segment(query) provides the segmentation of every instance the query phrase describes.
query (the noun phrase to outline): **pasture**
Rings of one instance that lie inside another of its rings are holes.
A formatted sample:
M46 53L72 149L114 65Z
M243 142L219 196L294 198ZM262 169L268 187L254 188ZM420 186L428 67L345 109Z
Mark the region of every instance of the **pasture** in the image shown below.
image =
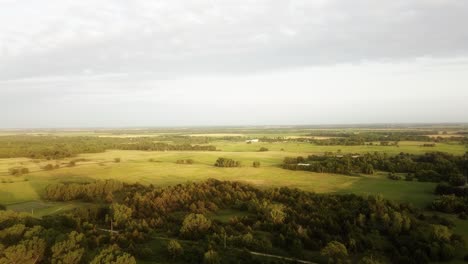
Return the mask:
M22 158L16 159L5 159L0 161L0 172L5 182L0 182L0 203L9 204L39 200L44 189L48 184L63 182L81 182L102 179L114 179L130 183L152 184L156 186L165 186L194 181L201 181L211 178L225 180L246 182L260 188L281 187L285 186L320 193L353 193L366 195L371 194L380 194L386 198L413 203L418 206L425 206L431 201L434 184L428 183L397 181L389 181L385 174L350 176L336 174L283 170L279 165L286 156L306 155L309 153L278 151L256 152L189 152L185 151L155 152L113 150L102 153L88 154L81 154L78 158L85 160L77 163L75 167L67 167L68 159L53 162L60 164L61 168L47 171L40 168L52 162L47 160L39 162ZM225 157L243 162L241 168L220 168L212 166L218 157ZM21 165L29 168L31 173L21 176L6 176L8 168L14 165ZM192 159L195 164L175 164L178 159ZM253 162L258 160L261 164L260 168L251 167ZM113 162L116 157L121 159L120 163Z

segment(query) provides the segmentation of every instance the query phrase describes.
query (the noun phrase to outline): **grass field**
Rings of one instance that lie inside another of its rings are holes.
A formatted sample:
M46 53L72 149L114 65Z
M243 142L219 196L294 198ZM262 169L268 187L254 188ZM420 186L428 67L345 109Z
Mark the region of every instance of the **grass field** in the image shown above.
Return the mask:
M222 151L237 152L249 152L258 151L261 147L265 147L272 151L280 151L298 153L314 153L335 152L340 150L344 153L356 153L379 152L384 152L390 155L395 155L402 152L414 154L423 154L427 152L433 152L437 151L450 153L456 155L463 155L467 150L466 146L459 144L438 143L433 147L423 147L422 144L430 142L404 141L400 142L398 147L394 146L365 145L353 146L323 146L306 143L287 142L275 143L261 143L248 144L241 142L215 141L217 142L210 143Z
M40 167L51 161L34 162L26 159L14 159L0 160L0 168L1 178L7 182L0 182L0 203L7 204L39 200L42 192L48 184L60 182L79 182L100 179L115 179L131 183L153 184L157 186L165 186L192 181L200 181L212 178L223 180L240 181L262 188L285 186L320 193L333 193L380 194L387 198L412 203L418 206L424 206L431 201L434 184L428 183L397 181L389 181L384 173L368 176L349 176L333 174L285 170L279 167L285 156L304 155L308 153L275 151L261 152L152 152L115 150L102 153L79 155L87 161L80 162L74 167L66 167L67 160L60 161L62 168L49 171L40 170ZM241 161L243 166L239 168L219 168L212 165L218 157L225 157ZM5 176L9 167L20 164L30 169L31 173L19 177ZM174 163L179 159L193 159L195 163L191 165ZM260 168L252 168L251 163L258 160L262 164ZM122 158L120 164L112 161L117 157Z

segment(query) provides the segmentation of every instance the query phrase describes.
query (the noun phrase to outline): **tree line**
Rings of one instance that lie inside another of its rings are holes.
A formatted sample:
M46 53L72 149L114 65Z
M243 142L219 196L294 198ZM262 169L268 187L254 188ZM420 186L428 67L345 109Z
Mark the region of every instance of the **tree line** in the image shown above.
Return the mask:
M216 151L216 147L211 145L200 145L187 141L176 141L180 143L155 142L155 138L122 138L100 137L73 136L69 137L47 136L38 136L19 135L15 136L0 136L0 158L26 157L36 159L59 159L72 157L82 153L96 153L103 152L110 149L129 150L160 151ZM192 140L199 142L197 138Z
M374 153L358 154L325 153L325 155L310 155L307 157L285 157L282 167L285 169L332 173L351 175L356 173L373 174L376 170L394 173L410 173L419 181L442 182L440 181L464 183L468 174L468 164L467 153L463 156L458 156L440 152L433 152L422 155L416 155L405 153L400 153L399 155L391 156L385 153L375 152Z

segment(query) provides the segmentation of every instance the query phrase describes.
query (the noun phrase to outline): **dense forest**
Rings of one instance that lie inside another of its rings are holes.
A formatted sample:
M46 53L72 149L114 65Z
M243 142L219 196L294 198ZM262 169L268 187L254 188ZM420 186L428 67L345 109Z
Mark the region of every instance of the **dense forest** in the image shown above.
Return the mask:
M457 156L440 152L433 152L422 155L415 155L404 153L394 156L387 155L386 153L374 152L376 153L356 154L345 154L327 153L324 155L311 155L307 157L288 157L283 160L283 168L293 170L302 170L318 172L323 172L343 174L349 175L362 173L367 174L373 174L376 170L394 173L408 173L415 177L419 181L442 182L440 181L452 182L456 185L464 185L468 171L468 154L461 156Z
M354 195L329 195L317 194L286 188L260 190L244 183L209 180L201 183L191 183L162 188L132 184L125 184L114 181L100 181L84 184L61 184L49 186L45 195L46 199L57 201L76 200L89 201L90 206L39 220L26 215L7 211L0 211L0 263L135 263L135 259L151 259L164 257L172 262L189 263L265 263L263 259L254 258L248 251L261 252L309 260L312 251L321 253L312 260L339 263L355 262L366 263L427 263L431 261L447 261L453 258L456 250L465 243L460 236L452 233L450 222L438 217L429 217L409 206L388 201L376 196L362 197ZM167 251L162 255L157 255L147 242L167 236ZM227 221L219 221L211 217L224 210L229 210L240 213Z

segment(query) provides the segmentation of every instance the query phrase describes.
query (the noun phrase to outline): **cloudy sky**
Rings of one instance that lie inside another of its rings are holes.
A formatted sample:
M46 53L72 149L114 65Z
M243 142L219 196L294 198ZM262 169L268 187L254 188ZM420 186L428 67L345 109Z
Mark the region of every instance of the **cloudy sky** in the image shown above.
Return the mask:
M0 0L0 128L62 127L188 126L205 125L330 124L424 122L468 122L468 1L460 0L239 0L134 0L130 1L118 0Z

